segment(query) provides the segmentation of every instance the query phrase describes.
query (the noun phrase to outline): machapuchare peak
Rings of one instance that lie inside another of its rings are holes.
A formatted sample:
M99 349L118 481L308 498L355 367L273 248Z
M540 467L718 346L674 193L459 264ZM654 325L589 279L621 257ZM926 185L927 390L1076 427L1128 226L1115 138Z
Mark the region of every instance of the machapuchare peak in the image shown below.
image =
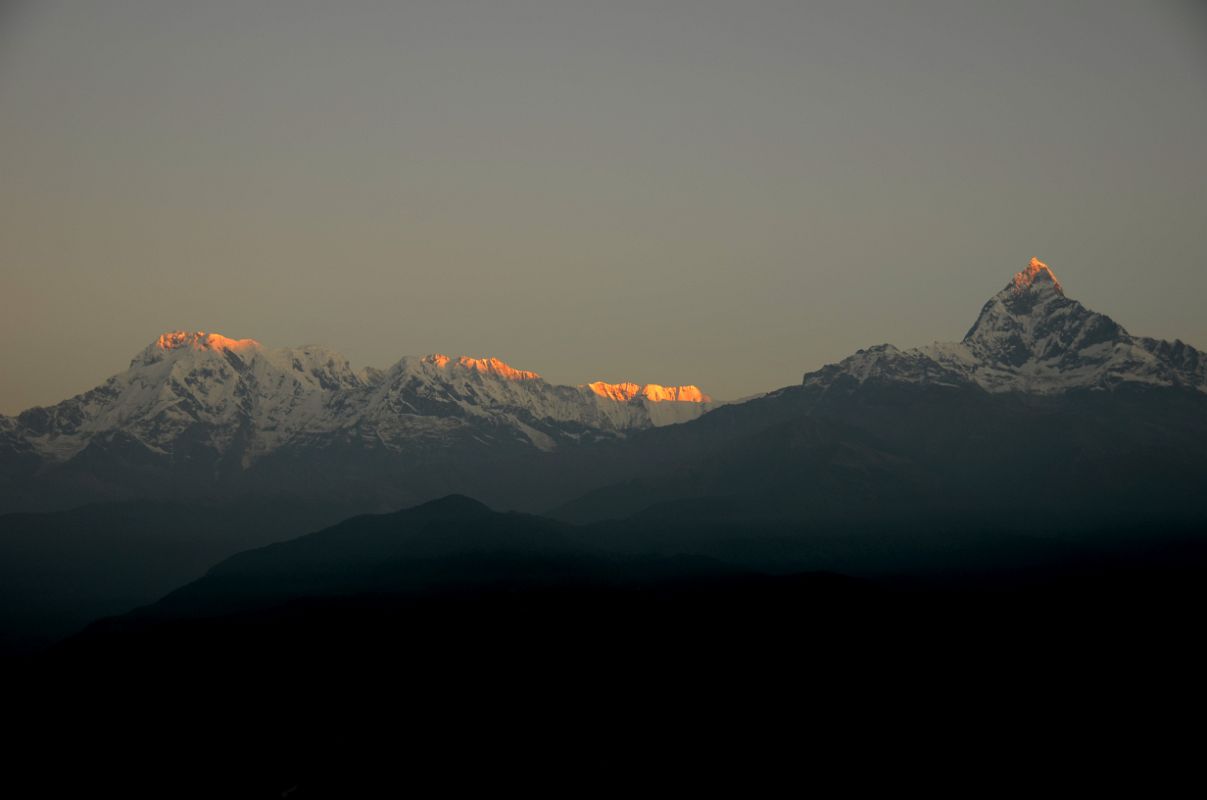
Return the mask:
M1063 288L1060 282L1047 264L1032 256L1027 268L1015 274L1012 281L1013 290L1016 295L1022 294L1031 288L1037 282L1050 281L1056 291L1063 295Z
M977 387L994 393L1054 394L1077 390L1109 391L1121 386L1173 387L1207 393L1207 355L1179 341L1170 342L1131 334L1111 318L1065 296L1061 284L1047 264L1033 257L1026 268L985 304L972 327L960 342L940 342L904 350L886 344L864 349L838 363L804 375L805 386L822 387L898 383Z

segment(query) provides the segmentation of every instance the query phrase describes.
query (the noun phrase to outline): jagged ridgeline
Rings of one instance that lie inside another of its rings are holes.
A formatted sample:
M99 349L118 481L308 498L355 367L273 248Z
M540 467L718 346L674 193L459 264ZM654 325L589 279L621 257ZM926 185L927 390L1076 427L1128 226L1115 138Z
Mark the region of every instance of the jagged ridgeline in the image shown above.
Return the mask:
M843 502L862 479L880 486L943 485L950 466L921 459L942 442L958 451L976 441L974 472L1008 481L1004 465L1032 470L1057 462L1083 476L1112 458L1111 471L1170 469L1172 484L1198 481L1207 380L1207 356L1190 345L1138 336L1071 298L1048 265L1035 258L983 306L963 340L903 350L884 343L805 375L802 384L738 403L720 404L694 386L593 382L577 386L555 385L497 359L433 355L403 358L389 369L353 370L345 357L323 347L267 348L255 341L199 332L165 333L134 358L129 368L83 396L0 420L0 510L64 508L90 500L301 495L370 510L389 510L459 491L497 507L541 511L623 483L663 488L598 495L626 499L615 509L601 502L592 515L636 510L666 496L711 498L732 495L753 483L782 486L783 497L770 506L822 507ZM1031 456L1044 464L1026 464L1018 443L1059 419L1065 429L1047 435ZM798 443L793 469L771 469L771 453ZM720 459L741 441L747 466L720 471ZM840 465L821 456L826 447L839 448L851 463ZM993 427L1009 418L1015 427L1009 435ZM768 433L779 424L796 424L794 431ZM828 484L832 491L814 498L812 490ZM863 464L878 452L875 470Z
M0 628L30 638L65 634L100 610L115 612L149 601L241 550L301 535L363 512L393 512L458 493L474 498L451 508L535 511L523 524L558 533L557 546L597 559L571 569L603 570L615 558L701 557L731 570L831 570L856 576L911 569L1025 569L1071 557L1079 564L1155 550L1171 552L1169 541L1207 529L1207 357L1187 344L1138 337L1071 298L1046 265L1034 260L986 303L963 341L904 350L877 346L805 375L802 382L743 402L716 403L698 389L625 383L558 386L494 358L406 357L387 370L354 370L337 353L318 347L278 349L204 333L166 333L134 358L129 369L82 396L0 420L0 495L7 510L71 507L88 500L127 499L49 514L0 514L0 584L14 617ZM439 527L416 540L397 538L387 519L383 554L415 557L420 541L455 559L483 526ZM509 533L476 542L489 550L533 544ZM314 538L347 555L343 534Z
M956 385L971 384L993 393L1054 394L1082 389L1105 390L1121 385L1181 387L1207 392L1207 360L1202 352L1178 340L1173 342L1132 335L1110 317L1091 310L1065 295L1064 288L1048 266L1034 257L1027 268L988 301L962 341L902 350L887 344L860 351L841 362L805 376L806 385L826 386L838 380L879 380Z
M233 339L214 333L181 331L162 334L131 361L129 368L93 390L50 407L30 409L14 418L0 418L0 455L7 492L5 508L65 507L82 500L153 496L203 496L217 492L289 492L318 483L321 490L361 492L380 479L403 484L381 494L386 505L427 498L434 491L476 488L432 473L473 473L473 463L505 457L525 457L566 447L620 438L633 431L692 420L716 404L696 386L594 382L579 386L553 385L531 371L517 369L496 358L451 357L439 354L403 358L389 369L354 370L343 355L319 346L270 349L251 339ZM406 490L408 480L426 487L417 493Z

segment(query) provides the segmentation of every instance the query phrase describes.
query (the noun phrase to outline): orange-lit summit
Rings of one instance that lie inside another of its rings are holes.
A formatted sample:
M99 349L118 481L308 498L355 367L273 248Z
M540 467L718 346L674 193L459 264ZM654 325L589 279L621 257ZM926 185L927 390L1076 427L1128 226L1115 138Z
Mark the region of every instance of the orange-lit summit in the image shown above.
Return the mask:
M610 383L598 381L587 384L587 388L596 394L617 401L626 402L638 397L654 402L681 402L704 403L711 402L711 397L703 392L695 385L665 386L653 383L641 385L632 382Z
M1016 273L1013 279L1013 285L1016 293L1021 293L1031 287L1039 275L1044 274L1052 281L1054 288L1063 295L1063 287L1048 265L1033 256L1028 266L1025 270Z

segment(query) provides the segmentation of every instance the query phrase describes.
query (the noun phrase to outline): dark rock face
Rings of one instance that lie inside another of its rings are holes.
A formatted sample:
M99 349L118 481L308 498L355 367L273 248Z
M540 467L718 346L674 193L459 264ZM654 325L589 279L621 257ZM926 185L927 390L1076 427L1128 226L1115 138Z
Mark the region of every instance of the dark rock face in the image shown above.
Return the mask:
M860 380L941 384L970 384L991 392L1053 394L1086 389L1109 389L1125 384L1191 388L1207 392L1207 357L1183 342L1168 342L1131 336L1120 324L1068 297L1047 266L1033 259L1032 265L984 305L977 319L960 343L939 343L903 351L889 345L862 350L841 362L805 376L805 385L828 385L841 374Z

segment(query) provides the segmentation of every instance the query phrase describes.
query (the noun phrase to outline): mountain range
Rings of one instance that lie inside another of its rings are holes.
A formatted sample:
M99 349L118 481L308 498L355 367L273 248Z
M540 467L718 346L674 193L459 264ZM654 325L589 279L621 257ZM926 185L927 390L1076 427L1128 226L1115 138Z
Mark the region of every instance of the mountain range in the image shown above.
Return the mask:
M736 404L719 404L695 386L595 382L561 387L497 359L435 355L403 358L389 369L353 370L345 357L323 347L267 348L255 341L199 332L165 333L134 357L128 369L83 395L0 419L0 510L55 510L90 502L149 497L169 500L274 494L322 495L344 502L352 496L367 510L386 510L460 491L506 507L542 510L643 469L677 469L691 460L682 443L734 420L751 418L755 427L793 415L866 424L850 417L858 406L840 400L854 392L965 389L976 403L1008 398L1030 405L1084 394L1166 390L1199 399L1207 392L1207 355L1185 343L1132 336L1117 323L1069 298L1048 265L1035 259L989 300L962 341L902 350L885 343L805 375L802 384Z
M1084 527L1120 514L1202 514L1207 496L1207 356L1187 344L1133 336L1114 321L1069 298L1049 267L1035 259L987 302L963 341L902 350L887 344L864 349L839 362L805 374L801 383L744 403L718 408L691 424L645 433L626 442L633 464L656 463L657 469L633 468L620 480L604 484L554 511L568 520L585 521L637 513L662 515L669 521L700 518L811 520L818 523L876 516L888 522L921 515L975 520L980 526L1029 515ZM666 452L680 455L675 468L660 460Z
M465 570L464 556L481 557L483 525L520 530L532 553L595 576L617 558L674 572L700 559L729 574L829 571L857 577L1005 569L1133 555L1196 536L1207 526L1207 384L1204 353L1186 344L1139 337L1070 298L1047 265L1034 259L986 303L963 340L904 350L881 344L804 375L802 382L741 402L717 403L694 387L615 384L556 386L495 359L405 357L389 370L352 370L344 358L316 346L277 350L212 334L166 333L133 359L129 369L79 397L0 421L0 509L38 513L0 514L0 557L12 579L7 601L23 637L60 635L96 608L111 612L149 602L242 551L294 538L356 514L395 512L455 494L475 498L440 508L472 522L413 540L390 533L411 517L365 518L317 538L322 559L350 558L356 541L339 531L377 531L379 550L357 569L362 589L406 572L411 586L429 585L433 575L499 575ZM81 599L50 602L39 587L62 584L68 561ZM229 563L265 566L318 545L299 545ZM234 580L225 567L206 578L207 593ZM521 521L491 517L480 505L530 514ZM277 599L307 588L282 578ZM132 582L129 562L159 578ZM156 527L174 532L168 548Z
M231 339L215 333L177 331L163 334L133 358L128 369L94 389L50 407L29 409L14 418L0 417L0 468L9 485L7 506L22 508L48 503L61 508L82 500L158 496L204 496L233 488L246 492L260 472L272 472L271 462L324 467L333 460L357 455L406 466L417 459L462 460L520 452L547 452L562 446L624 436L627 432L692 420L717 405L696 386L593 382L580 386L554 386L532 371L518 370L498 359L433 355L403 358L389 369L353 370L346 358L324 347L267 348L252 339ZM57 502L37 489L53 484Z

